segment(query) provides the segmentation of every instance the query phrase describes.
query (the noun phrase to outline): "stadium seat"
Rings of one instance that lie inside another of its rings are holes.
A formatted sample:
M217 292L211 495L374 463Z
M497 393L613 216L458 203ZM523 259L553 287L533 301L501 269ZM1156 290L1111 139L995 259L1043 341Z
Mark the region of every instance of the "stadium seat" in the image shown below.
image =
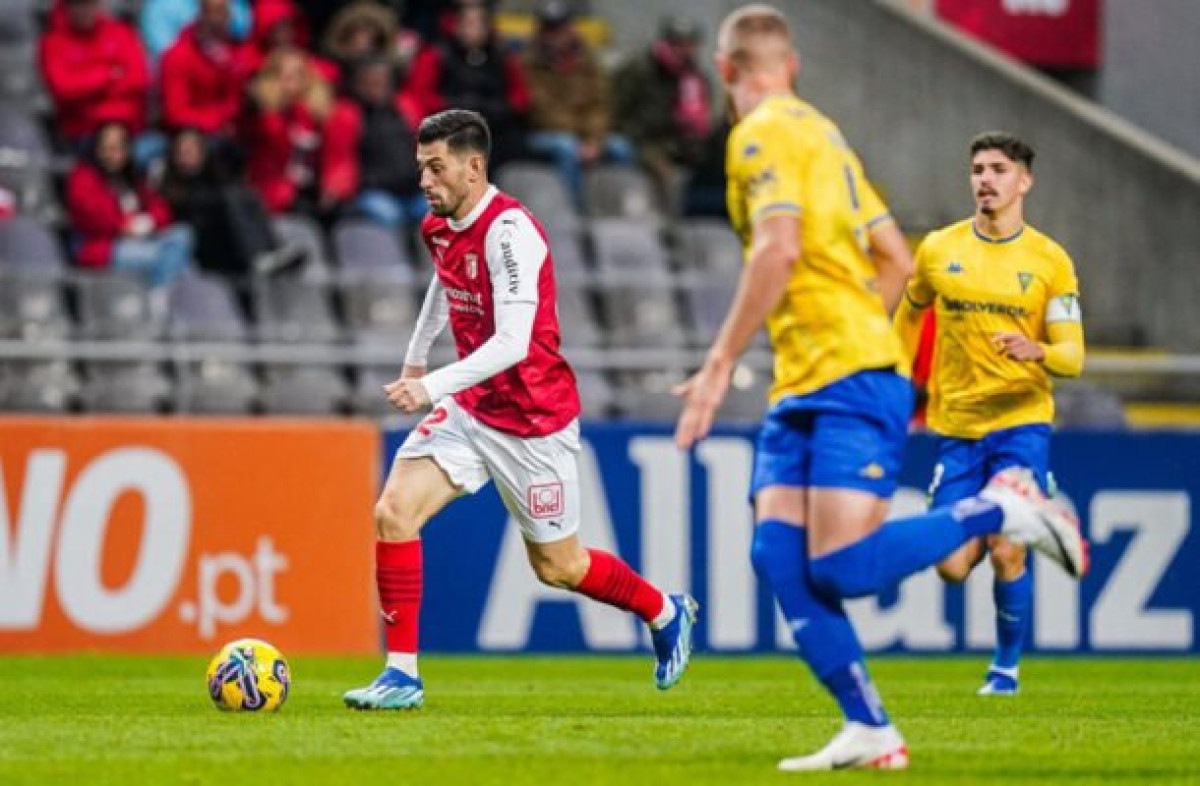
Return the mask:
M583 418L604 419L611 417L617 404L617 397L614 387L603 372L596 370L577 370L576 374Z
M339 370L322 366L278 366L267 369L262 394L262 403L266 413L275 414L308 415L312 416L337 415L345 411L350 399L349 387Z
M62 251L57 240L41 220L32 216L19 215L0 222L0 270L15 271L27 276L43 276L59 280L66 275L67 267Z
M106 273L80 277L76 282L77 303L81 334L90 339L131 341L140 340L156 340L165 333L165 315L156 314L152 308L146 286L138 279L118 274Z
M248 337L249 329L229 283L223 278L209 274L193 273L182 278L173 285L170 294L170 313L169 334L173 339L185 341L242 342Z
M621 165L601 165L589 169L584 175L584 199L587 215L593 218L626 218L656 225L661 222L663 212L657 204L654 188L648 176L636 167Z
M31 111L36 105L41 93L41 85L37 65L36 38L28 40L0 41L0 100L15 109L23 107ZM7 13L0 16L0 20L11 21L13 17ZM2 22L0 24L0 35L4 35ZM9 34L13 32L10 27Z
M495 182L500 189L520 200L550 232L577 232L582 223L570 194L554 167L548 164L529 162L517 162L506 165L497 172Z
M568 278L558 280L558 312L563 347L597 347L604 343L603 331L594 314L591 289L586 284Z
M86 364L86 379L82 387L81 396L84 408L92 412L134 414L148 414L161 413L167 410L172 401L172 385L159 369L156 363L147 361L94 361Z
M720 273L732 271L736 274L742 267L743 252L740 240L725 221L713 219L691 219L680 226L680 246L678 254L679 269L689 271Z
M397 281L353 281L342 284L342 300L348 328L356 343L397 347L397 353L402 353L416 320L420 304L414 284Z
M404 245L398 242L397 235L372 222L359 219L341 221L333 230L333 247L339 266L337 275L344 280L367 279L407 282L415 279L414 265Z
M686 343L686 334L670 281L641 281L631 278L619 279L601 279L598 289L605 321L608 327L609 346L616 348L680 348Z
M1076 381L1057 385L1054 392L1056 414L1055 423L1060 427L1080 429L1124 429L1128 427L1128 420L1121 400L1117 394L1109 390L1085 383Z
M33 361L0 361L0 410L28 412L59 413L70 411L78 402L81 387L78 378L66 360L52 358Z
M26 212L49 213L54 207L54 197L49 178L49 171L51 163L51 147L32 112L32 107L26 103L9 100L0 105L0 185L15 193L19 206Z
M663 282L670 278L670 264L655 227L643 221L626 218L610 218L593 220L591 231L595 254L596 269L599 275L632 275L641 280Z
M239 415L254 412L258 401L258 384L254 375L245 364L212 360L206 360L195 363L181 364L176 393L176 410L182 413Z
M255 282L253 293L259 336L263 341L284 342L332 342L341 338L341 331L335 317L328 288L323 284L290 278L276 277Z
M332 267L320 227L310 218L299 215L285 215L274 218L272 226L281 244L293 244L305 250L305 260L298 277L306 282L327 283L332 279Z
M0 339L19 339L32 342L47 341L60 341L69 337L72 326L59 280L45 277L32 277L0 271Z
M767 371L753 371L744 366L739 366L734 372L728 393L717 415L718 421L733 423L756 423L761 420L767 409L767 396L771 381L771 374Z
M404 414L389 402L383 390L384 385L398 378L400 368L397 364L388 366L361 366L357 371L352 392L352 408L355 413L374 418L386 418L399 424L404 423L412 424L418 421L419 417Z
M593 276L593 269L585 253L579 232L567 229L558 228L547 231L554 263L556 277L560 280L569 277L578 280L585 280Z

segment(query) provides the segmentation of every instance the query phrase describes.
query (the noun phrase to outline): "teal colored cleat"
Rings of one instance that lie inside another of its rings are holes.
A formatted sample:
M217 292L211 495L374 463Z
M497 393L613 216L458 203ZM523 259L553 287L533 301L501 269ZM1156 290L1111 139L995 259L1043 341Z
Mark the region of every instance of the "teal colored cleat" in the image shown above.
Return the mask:
M347 707L362 710L399 710L420 708L424 702L423 681L419 678L411 677L398 669L386 668L369 686L348 691L342 696Z
M693 629L697 621L699 604L688 595L678 594L669 596L671 601L675 606L676 615L668 625L657 631L651 630L652 641L657 661L655 672L655 682L658 690L666 690L674 686L682 677L687 668L693 646Z

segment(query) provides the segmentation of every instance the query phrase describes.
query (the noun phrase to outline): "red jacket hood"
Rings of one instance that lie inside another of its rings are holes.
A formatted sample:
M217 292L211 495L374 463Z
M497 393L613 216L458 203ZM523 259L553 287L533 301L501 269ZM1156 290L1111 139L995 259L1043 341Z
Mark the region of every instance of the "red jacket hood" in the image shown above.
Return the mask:
M47 18L46 32L55 32L81 38L93 38L99 34L110 24L117 21L112 15L105 10L100 10L97 15L97 24L90 33L82 33L72 28L67 17L66 4L65 0L56 0Z
M300 9L290 0L260 0L254 6L254 21L251 39L256 46L264 51L267 47L267 40L272 30L282 22L291 21L296 25L297 44L302 47L306 47L308 42L308 34L307 21Z

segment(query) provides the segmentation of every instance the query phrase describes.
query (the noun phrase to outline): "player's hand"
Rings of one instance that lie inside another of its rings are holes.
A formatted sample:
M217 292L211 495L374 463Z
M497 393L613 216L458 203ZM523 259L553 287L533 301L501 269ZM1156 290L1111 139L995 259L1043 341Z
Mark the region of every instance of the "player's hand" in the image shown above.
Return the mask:
M1019 361L1042 361L1045 356L1045 351L1039 343L1020 333L1000 333L993 336L993 342L1001 355Z
M389 401L396 407L407 414L413 414L431 406L431 401L423 383L419 379L403 377L383 386Z
M683 399L683 409L678 420L675 435L676 445L682 449L690 449L694 444L708 435L718 410L729 388L732 371L732 363L709 359L697 373L673 389L671 393Z

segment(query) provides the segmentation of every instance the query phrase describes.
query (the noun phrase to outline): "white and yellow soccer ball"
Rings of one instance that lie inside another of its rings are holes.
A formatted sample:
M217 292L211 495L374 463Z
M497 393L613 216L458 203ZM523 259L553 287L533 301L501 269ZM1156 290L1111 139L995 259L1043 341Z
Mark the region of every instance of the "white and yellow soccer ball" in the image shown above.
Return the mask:
M291 684L291 671L282 653L269 643L258 639L245 638L229 642L214 657L207 668L206 681L209 695L217 708L226 711L270 712L279 710L287 698Z

